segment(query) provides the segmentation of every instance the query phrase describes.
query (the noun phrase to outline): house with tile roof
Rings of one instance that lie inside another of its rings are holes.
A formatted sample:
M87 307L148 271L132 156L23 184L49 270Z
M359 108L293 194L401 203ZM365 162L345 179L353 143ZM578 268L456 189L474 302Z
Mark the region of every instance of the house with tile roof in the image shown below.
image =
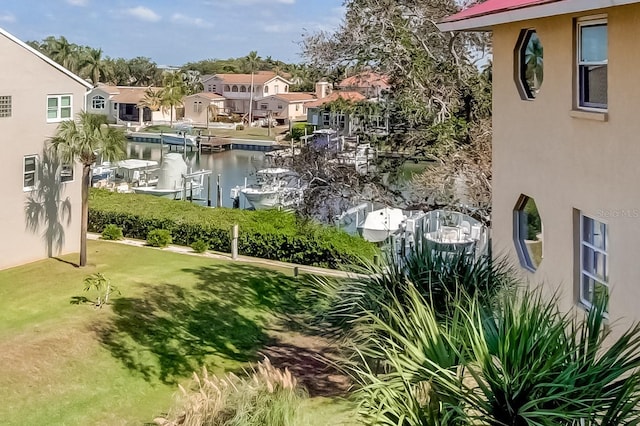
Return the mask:
M215 121L216 116L229 116L229 111L225 106L226 100L223 96L216 93L208 92L207 91L183 97L184 115L184 119L190 122L194 125L199 126L208 127L211 121Z
M249 114L249 102L253 102L251 110L256 111L256 104L264 98L269 96L289 93L290 82L282 76L270 71L259 71L253 74L217 74L210 76L206 76L202 78L202 84L206 91L222 95L227 100L225 106L233 113L244 115Z
M367 98L379 98L391 90L391 84L388 76L370 71L364 71L362 72L344 79L338 85L339 90L344 91L355 91L360 93Z
M639 32L640 24L640 0L488 0L443 20L438 26L443 31L491 31L493 40L493 165L492 226L493 252L509 255L532 283L542 284L551 291L560 287L561 309L591 310L595 303L605 303L611 320L640 320L636 301L640 299L638 255L640 236L640 122L636 117L640 88L637 77L640 66Z
M99 84L89 92L87 96L87 111L92 113L106 115L110 123L128 126L142 126L154 123L170 123L170 111L161 109L154 111L141 105L146 93L149 88L145 87L123 86L112 86L103 84ZM153 90L160 90L160 88L150 88ZM176 113L174 110L174 120L176 117Z
M264 118L270 118L282 125L297 121L305 121L307 118L307 105L314 102L316 98L314 94L303 92L292 92L268 96L256 102L256 109L253 114L255 119Z
M5 66L0 68L0 121L5 142L3 150L3 166L0 170L3 206L0 210L0 232L2 239L0 246L0 269L6 268L45 258L79 251L80 246L81 214L81 164L60 164L44 152L45 144L55 133L59 124L65 120L72 120L85 106L85 95L92 85L0 28L0 48ZM32 214L38 211L44 214Z

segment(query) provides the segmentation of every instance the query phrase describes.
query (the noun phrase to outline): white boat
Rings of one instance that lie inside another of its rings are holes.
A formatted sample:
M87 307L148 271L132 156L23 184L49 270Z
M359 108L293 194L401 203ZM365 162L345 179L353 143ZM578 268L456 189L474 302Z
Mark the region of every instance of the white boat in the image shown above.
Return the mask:
M402 210L397 208L386 207L378 210L371 211L366 217L360 231L364 239L371 242L382 242L400 230L406 218Z
M138 186L132 188L135 193L151 195L175 199L182 199L185 188L185 179L187 180L186 187L187 192L199 191L203 186L202 180L203 180L205 173L199 172L193 173L201 180L193 179L188 172L188 168L181 154L175 153L166 153L163 158L156 185Z
M240 188L239 192L244 196L249 204L256 210L278 208L286 208L294 206L298 204L302 201L303 193L303 188L300 187L297 176L291 170L283 168L269 168L257 171L258 183L253 186L247 186Z

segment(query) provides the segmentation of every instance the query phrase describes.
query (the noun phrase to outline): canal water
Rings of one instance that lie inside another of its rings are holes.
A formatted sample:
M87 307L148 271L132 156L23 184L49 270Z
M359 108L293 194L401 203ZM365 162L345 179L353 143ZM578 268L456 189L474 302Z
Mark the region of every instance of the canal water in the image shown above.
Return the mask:
M191 171L206 170L212 170L210 191L212 203L215 207L217 192L217 179L219 174L223 207L232 207L233 203L230 194L232 188L244 185L246 177L248 184L256 183L256 171L266 167L265 157L262 151L230 150L211 153L200 153L196 151L191 152L187 150L186 155L186 162ZM129 142L127 146L127 158L150 160L161 162L161 148L160 144ZM199 193L200 198L205 199L202 203L206 203L207 191ZM240 207L245 208L246 199L240 196ZM163 153L169 152L166 145Z

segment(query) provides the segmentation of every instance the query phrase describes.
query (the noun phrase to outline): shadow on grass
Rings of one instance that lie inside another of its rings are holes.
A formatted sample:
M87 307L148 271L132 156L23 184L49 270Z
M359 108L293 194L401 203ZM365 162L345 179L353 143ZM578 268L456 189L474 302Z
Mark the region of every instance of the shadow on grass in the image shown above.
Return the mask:
M242 265L225 265L181 270L198 278L193 286L176 285L169 282L154 284L142 284L142 295L138 297L121 297L112 299L113 319L106 323L96 324L94 328L102 344L129 369L140 374L148 381L160 380L165 383L172 383L215 361L213 369L220 369L220 364L231 363L225 367L237 368L239 363L256 360L258 351L270 341L265 329L272 314L301 308L295 301L295 280L275 272Z

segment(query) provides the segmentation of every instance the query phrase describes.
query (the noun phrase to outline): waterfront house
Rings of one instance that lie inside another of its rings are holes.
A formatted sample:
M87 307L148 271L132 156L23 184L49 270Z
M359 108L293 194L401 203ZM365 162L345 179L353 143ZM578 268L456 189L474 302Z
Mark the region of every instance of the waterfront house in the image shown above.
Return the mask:
M344 91L354 91L358 92L368 99L375 98L379 98L391 90L391 85L388 77L371 71L364 71L353 76L343 79L338 85L339 90Z
M183 97L184 113L184 118L193 124L199 126L207 126L210 122L215 120L215 116L228 116L228 110L225 106L226 99L222 96L218 94L210 92L203 92Z
M291 82L274 72L268 71L259 71L253 74L223 74L207 75L202 78L202 84L206 91L222 95L226 100L225 106L233 113L244 115L249 114L249 106L250 100L253 100L252 111L255 111L257 103L266 97L274 95L289 93L289 89ZM251 93L253 89L253 96Z
M286 93L269 96L262 99L257 102L254 118L270 118L278 122L278 124L287 124L294 121L305 121L307 117L307 104L316 100L315 95L303 92L293 92L291 93Z
M543 283L548 288L560 287L562 309L589 309L598 299L607 302L610 319L639 320L640 316L635 301L640 299L640 269L638 260L640 235L640 122L636 115L640 89L638 82L640 10L640 0L489 0L447 18L438 25L442 31L493 31L493 195L492 218L493 252L509 254L532 283Z
M3 149L3 166L0 170L1 191L3 207L0 211L0 234L2 238L0 245L0 270L5 268L52 256L79 251L81 210L81 168L79 164L59 164L44 153L43 149L48 140L54 135L60 122L73 119L85 106L85 96L90 84L0 28L0 47L5 65L0 70L0 124L5 142Z
M91 113L106 115L109 122L130 127L140 127L146 125L157 123L170 123L170 111L161 108L155 111L141 105L141 104L149 87L117 86L112 86L103 84L99 84L89 92L87 96L87 111ZM158 88L149 88L152 90L161 90ZM176 118L176 111L174 111L174 121Z

